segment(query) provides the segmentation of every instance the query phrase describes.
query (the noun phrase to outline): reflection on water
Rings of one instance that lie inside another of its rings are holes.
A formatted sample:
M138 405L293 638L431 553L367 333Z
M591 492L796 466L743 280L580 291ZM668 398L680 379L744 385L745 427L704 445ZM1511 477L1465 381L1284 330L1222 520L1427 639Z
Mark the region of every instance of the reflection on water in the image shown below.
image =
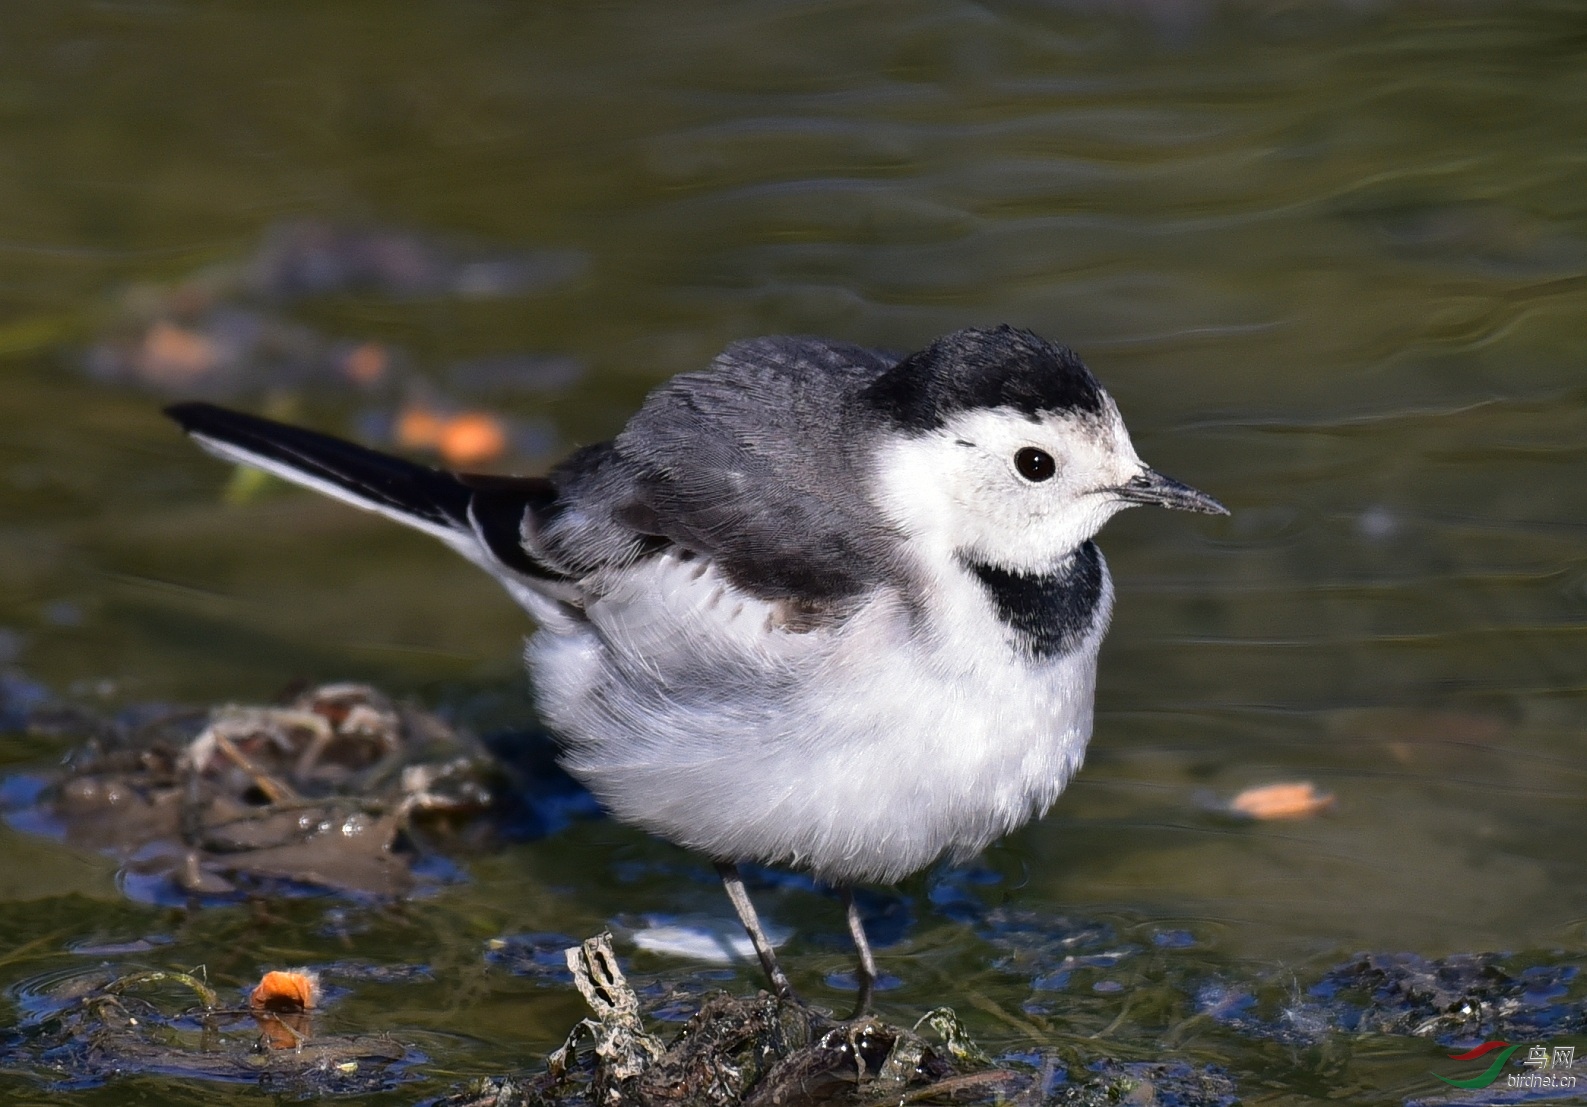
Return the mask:
M885 955L900 1012L955 994L977 1032L1002 1046L1111 1024L1149 971L1018 957L977 919L1002 908L1130 933L1141 967L1173 958L1276 1011L1284 971L1314 982L1358 951L1582 950L1582 664L1587 237L1579 140L1587 110L1578 11L1564 4L1134 3L834 3L312 8L25 4L11 12L0 71L0 661L6 705L49 694L95 707L260 700L299 680L368 679L484 732L532 718L515 657L526 625L491 583L422 538L296 491L231 485L156 415L161 394L206 390L372 441L400 441L409 412L500 419L500 466L529 465L614 432L648 387L745 335L795 331L905 348L965 323L1015 322L1076 346L1120 401L1144 457L1228 502L1232 518L1184 523L1134 511L1103 534L1121 597L1102 667L1097 735L1087 767L1048 820L988 853L983 870L924 878L875 904L898 923ZM321 899L172 918L120 899L106 862L7 832L0 915L12 986L78 965L82 949L138 948L240 984L276 962L426 965L427 978L357 988L333 1012L352 1030L410 1028L447 1072L498 1068L558 1042L577 1012L555 983L490 967L489 941L725 910L695 859L603 821L470 862L473 880L395 913ZM1194 1034L1194 1059L1226 1064L1247 1094L1350 1096L1362 1102L1430 1094L1429 1047L1415 1039L1312 1069ZM830 902L791 881L768 892L800 981L818 999L845 958ZM1233 825L1204 801L1281 780L1310 780L1339 801L1315 821ZM1168 1019L1141 1005L1112 1034L1156 1059ZM13 733L5 761L32 767L60 755L63 739ZM677 979L681 963L635 955L643 980ZM1187 934L1188 948L1151 946L1155 933Z

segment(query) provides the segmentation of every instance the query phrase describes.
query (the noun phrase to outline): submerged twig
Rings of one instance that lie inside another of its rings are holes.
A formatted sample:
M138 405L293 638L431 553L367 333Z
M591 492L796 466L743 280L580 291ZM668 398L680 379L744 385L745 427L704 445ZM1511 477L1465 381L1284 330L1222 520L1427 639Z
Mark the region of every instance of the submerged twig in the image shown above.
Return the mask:
M106 994L117 995L139 985L169 981L182 984L197 993L205 1010L214 1010L218 1005L218 995L205 983L189 973L166 970L151 970L117 978L106 985L103 990Z
M294 790L284 782L277 780L256 765L217 727L212 727L209 733L216 749L243 770L271 803L294 802L300 798Z

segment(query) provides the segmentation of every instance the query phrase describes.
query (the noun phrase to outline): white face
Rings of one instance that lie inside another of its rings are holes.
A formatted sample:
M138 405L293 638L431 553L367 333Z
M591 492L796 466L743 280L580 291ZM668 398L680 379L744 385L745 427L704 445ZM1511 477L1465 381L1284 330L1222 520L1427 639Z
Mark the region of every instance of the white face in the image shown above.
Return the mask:
M1053 414L1038 421L1008 407L962 414L927 435L901 439L885 448L877 462L878 506L930 562L955 557L1019 572L1047 572L1100 529L1113 514L1129 505L1113 491L1147 470L1136 455L1114 403L1107 398L1102 416Z

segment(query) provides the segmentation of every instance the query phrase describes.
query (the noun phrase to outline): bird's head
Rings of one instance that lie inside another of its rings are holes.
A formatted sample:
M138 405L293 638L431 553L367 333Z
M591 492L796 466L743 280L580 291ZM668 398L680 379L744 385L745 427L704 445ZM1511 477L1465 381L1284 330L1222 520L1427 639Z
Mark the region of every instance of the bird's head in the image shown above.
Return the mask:
M1115 512L1142 503L1218 515L1228 511L1211 497L1152 470L1136 454L1115 403L1073 352L1026 331L1004 326L992 330L968 329L949 334L900 362L873 382L865 394L879 430L874 469L877 505L902 535L943 555L1023 573L1046 573L1096 534Z

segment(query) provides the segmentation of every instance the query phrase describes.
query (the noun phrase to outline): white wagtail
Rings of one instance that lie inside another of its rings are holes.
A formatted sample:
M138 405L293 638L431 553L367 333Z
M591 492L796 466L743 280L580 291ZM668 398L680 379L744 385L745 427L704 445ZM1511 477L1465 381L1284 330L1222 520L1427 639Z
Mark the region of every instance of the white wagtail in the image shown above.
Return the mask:
M733 344L705 371L680 375L654 390L615 440L581 448L543 477L474 476L428 468L317 433L194 402L168 411L204 449L429 532L498 579L540 625L525 651L542 714L563 745L563 763L617 818L713 858L774 989L790 992L735 866L742 861L797 867L844 891L849 928L859 952L862 994L867 997L877 969L849 890L856 882L894 882L944 856L962 861L1049 808L1078 767L1091 734L1096 661L1114 601L1108 569L1092 538L1113 514L1137 503L1224 514L1217 500L1148 468L1137 456L1115 403L1072 351L1011 327L959 330L908 356L813 338L762 338Z

